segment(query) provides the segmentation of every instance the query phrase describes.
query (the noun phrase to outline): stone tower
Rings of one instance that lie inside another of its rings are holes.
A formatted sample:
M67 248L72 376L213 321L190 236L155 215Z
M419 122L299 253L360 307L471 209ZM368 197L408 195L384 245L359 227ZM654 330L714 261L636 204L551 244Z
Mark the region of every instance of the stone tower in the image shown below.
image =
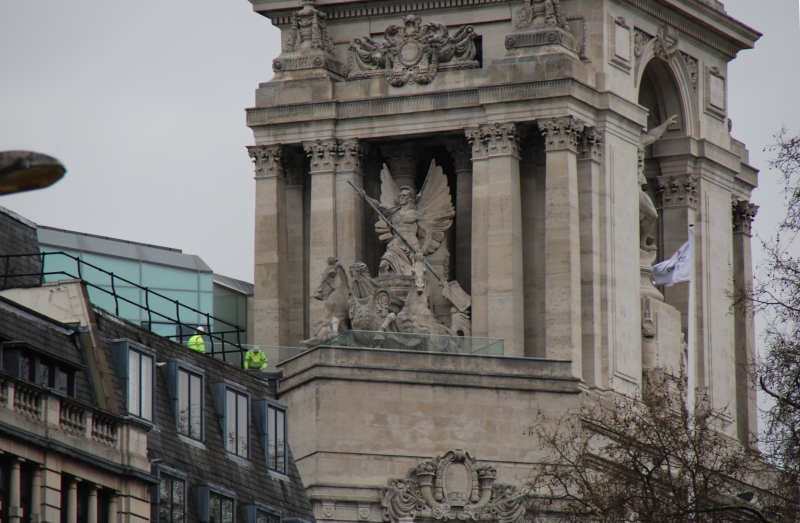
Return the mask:
M755 395L744 370L755 348L752 317L731 313L728 293L751 278L750 225L757 209L748 200L758 180L744 145L732 137L727 104L727 65L739 51L753 47L760 34L728 16L718 0L370 0L249 0L282 31L283 52L272 61L274 77L257 88L255 106L246 112L257 145L248 148L256 166L255 341L266 346L295 347L301 341L341 330L323 296L347 294L358 270L367 284L390 289L385 223L377 235L378 215L366 201L392 207L404 187L421 202L434 168L440 169L455 215L442 206L440 227L421 226L437 237L436 249L426 253L432 315L455 331L453 316L468 315L472 338L503 339L502 355L321 346L281 363L280 397L289 406L292 448L319 521L371 522L437 518L448 511L480 511L505 499L501 485L518 483L540 456L529 430L538 408L552 416L578 406L593 394L633 393L654 368L675 376L688 356L697 393L728 413L720 425L744 443L756 429ZM692 222L696 237L693 309L688 283L658 289L650 283L651 263L670 257L685 241ZM467 312L451 306L430 272L458 283L472 305ZM398 492L422 501L419 509L398 506ZM343 288L321 289L323 272ZM350 184L366 192L362 200Z

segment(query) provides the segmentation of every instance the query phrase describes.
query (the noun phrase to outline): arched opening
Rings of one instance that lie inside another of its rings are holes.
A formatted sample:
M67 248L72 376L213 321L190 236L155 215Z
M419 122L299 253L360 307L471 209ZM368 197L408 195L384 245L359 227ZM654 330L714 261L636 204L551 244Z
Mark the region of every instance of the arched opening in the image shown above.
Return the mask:
M686 134L685 113L677 81L668 63L654 57L645 67L640 84L638 103L648 110L647 131L660 125L672 116L677 116L677 124L672 125L662 139L667 139L671 137L682 136ZM645 156L645 176L648 182L648 192L655 205L659 208L657 177L663 175L661 162L653 154L653 144L647 148ZM659 218L650 233L659 249L658 259L664 259L672 254L664 243L662 214L659 209Z

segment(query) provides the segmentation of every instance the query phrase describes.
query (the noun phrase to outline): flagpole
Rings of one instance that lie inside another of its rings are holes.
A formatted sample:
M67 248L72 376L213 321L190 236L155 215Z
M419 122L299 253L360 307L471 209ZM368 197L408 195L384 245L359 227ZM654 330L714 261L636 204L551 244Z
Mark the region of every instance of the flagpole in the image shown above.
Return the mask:
M688 233L691 244L692 260L692 276L689 282L688 311L687 334L687 389L687 397L688 409L690 416L690 423L694 424L694 417L696 406L696 383L697 379L696 372L697 367L696 334L696 325L695 296L696 290L695 286L696 274L694 235L694 224L690 223Z

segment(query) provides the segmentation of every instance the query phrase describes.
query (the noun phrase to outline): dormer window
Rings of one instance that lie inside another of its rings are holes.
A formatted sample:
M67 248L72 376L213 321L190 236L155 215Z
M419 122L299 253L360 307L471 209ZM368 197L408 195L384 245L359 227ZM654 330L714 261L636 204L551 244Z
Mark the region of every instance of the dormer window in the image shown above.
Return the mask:
M59 392L69 396L75 396L75 372L81 367L62 359L57 356L45 353L39 349L25 342L11 341L2 344L2 370L19 378Z
M128 414L147 421L153 422L155 352L150 348L127 339L112 340L111 344L115 359L119 376L122 381L126 396Z

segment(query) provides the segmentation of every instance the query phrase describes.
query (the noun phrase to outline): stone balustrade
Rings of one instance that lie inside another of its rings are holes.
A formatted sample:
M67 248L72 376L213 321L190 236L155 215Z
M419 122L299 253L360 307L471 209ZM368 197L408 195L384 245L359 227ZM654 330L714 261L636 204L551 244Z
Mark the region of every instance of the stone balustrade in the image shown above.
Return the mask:
M40 392L31 387L19 383L15 383L14 398L13 406L15 411L35 420L40 420L42 412L42 398Z

